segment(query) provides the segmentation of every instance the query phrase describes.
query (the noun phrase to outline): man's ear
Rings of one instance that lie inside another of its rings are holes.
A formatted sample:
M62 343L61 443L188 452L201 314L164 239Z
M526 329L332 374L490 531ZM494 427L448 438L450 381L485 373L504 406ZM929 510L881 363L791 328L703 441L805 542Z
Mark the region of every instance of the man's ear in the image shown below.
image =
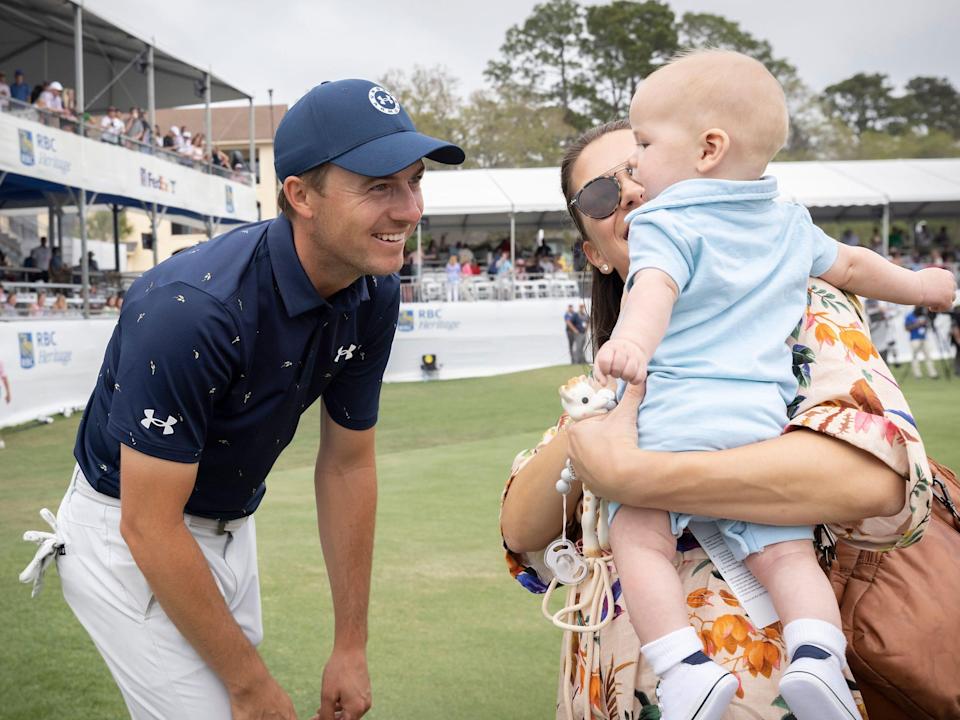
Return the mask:
M306 184L299 176L288 176L283 182L283 191L286 197L288 205L296 211L298 215L308 218L313 218L313 210L308 201Z
M706 175L718 166L730 149L730 138L724 130L717 128L710 128L702 133L699 139L699 155L696 166L699 173Z

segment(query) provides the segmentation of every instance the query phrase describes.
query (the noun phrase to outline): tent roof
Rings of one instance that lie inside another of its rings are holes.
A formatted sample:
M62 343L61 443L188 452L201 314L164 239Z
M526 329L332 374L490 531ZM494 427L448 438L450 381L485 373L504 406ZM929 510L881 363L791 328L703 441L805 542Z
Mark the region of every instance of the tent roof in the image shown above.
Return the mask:
M881 206L889 204L893 215L898 217L960 215L960 159L905 159L895 160L771 163L767 172L777 178L782 198L806 205L817 220L878 217ZM428 172L423 181L424 213L432 227L455 228L502 227L509 224L509 214L514 212L516 223L523 225L551 226L561 224L566 204L560 191L559 168L541 168L453 170Z
M58 80L67 88L75 85L74 14L75 2L59 0L0 0L0 61L5 69L22 68L28 81L32 86L44 80ZM100 113L112 104L125 108L133 105L147 107L146 75L138 72L135 64L112 87L95 100L103 87L147 46L149 41L119 26L114 22L83 7L84 55L84 90L89 112ZM202 79L205 70L154 46L156 106L167 107L202 102L196 91L196 82ZM214 102L249 98L249 94L212 74L211 95ZM12 83L12 71L7 78Z

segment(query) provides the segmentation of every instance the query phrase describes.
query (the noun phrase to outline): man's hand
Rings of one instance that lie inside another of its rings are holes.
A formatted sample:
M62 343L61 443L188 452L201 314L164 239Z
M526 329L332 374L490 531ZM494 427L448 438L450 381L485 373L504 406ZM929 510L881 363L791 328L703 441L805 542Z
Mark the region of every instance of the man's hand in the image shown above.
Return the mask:
M371 686L365 653L362 649L346 651L339 650L335 648L323 672L321 695L321 704L312 720L359 720L370 708L372 704Z
M953 308L957 287L953 273L943 268L926 268L918 271L918 276L921 284L922 304L935 312L948 312Z
M296 713L292 702L287 694L271 676L267 675L264 679L242 689L232 690L229 694L233 720L296 720Z
M564 431L568 434L568 452L578 479L589 486L595 493L603 497L616 499L616 492L620 487L617 475L617 462L625 453L640 452L637 448L637 410L646 390L644 385L629 385L616 408L604 415L569 424ZM668 455L664 453L650 453L654 457ZM655 477L657 473L654 468L650 477Z
M646 352L635 342L622 338L613 337L600 348L594 361L594 376L602 385L606 385L609 377L620 378L633 385L638 385L646 381L648 360Z

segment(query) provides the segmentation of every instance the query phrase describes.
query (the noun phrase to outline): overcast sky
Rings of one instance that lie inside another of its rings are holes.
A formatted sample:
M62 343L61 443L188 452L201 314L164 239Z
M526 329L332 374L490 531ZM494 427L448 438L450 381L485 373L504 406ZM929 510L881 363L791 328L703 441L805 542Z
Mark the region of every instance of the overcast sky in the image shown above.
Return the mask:
M351 77L379 78L389 69L442 64L459 79L461 95L485 85L482 74L488 60L497 56L507 28L526 19L536 0L485 0L478 2L419 0L166 0L156 3L125 0L86 0L85 6L144 38L153 37L158 46L201 67L212 66L214 73L254 97L258 105L267 103L267 88L274 88L274 103L291 103L321 80ZM916 75L946 76L960 89L960 3L955 0L912 0L908 2L880 2L876 0L700 0L669 0L677 16L687 11L716 13L739 22L744 29L772 43L776 55L791 60L806 83L817 90L858 72L885 72L896 85Z

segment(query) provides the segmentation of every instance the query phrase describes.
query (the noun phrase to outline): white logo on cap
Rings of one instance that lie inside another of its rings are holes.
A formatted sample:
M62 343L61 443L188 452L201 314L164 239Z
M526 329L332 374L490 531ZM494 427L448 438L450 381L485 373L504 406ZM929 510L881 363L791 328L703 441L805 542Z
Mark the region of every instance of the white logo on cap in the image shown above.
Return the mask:
M389 115L394 115L399 113L400 109L399 103L390 93L380 86L374 86L369 90L368 97L370 102L377 111Z

